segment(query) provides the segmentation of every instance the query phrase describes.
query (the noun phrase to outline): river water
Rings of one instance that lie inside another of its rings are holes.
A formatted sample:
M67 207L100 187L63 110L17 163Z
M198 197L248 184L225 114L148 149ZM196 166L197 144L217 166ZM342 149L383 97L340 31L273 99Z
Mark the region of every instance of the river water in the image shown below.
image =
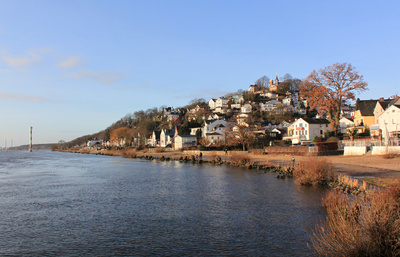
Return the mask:
M177 162L160 162L116 157L40 151L30 153L25 151L0 152L0 256L169 256L308 256L312 253L310 236L317 220L323 218L320 190L296 185L291 179L279 180L273 174L221 166L184 164Z

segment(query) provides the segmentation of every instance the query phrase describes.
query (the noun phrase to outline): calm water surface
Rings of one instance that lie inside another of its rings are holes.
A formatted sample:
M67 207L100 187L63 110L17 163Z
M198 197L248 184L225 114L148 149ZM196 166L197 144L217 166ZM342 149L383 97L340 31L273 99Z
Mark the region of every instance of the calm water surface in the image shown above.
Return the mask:
M40 151L31 153L24 151L0 152L0 256L146 256L150 255L163 256L308 256L312 253L309 235L317 220L323 217L321 206L321 190L297 186L291 179L279 180L272 174L220 166L183 164L175 162L143 161L114 157Z

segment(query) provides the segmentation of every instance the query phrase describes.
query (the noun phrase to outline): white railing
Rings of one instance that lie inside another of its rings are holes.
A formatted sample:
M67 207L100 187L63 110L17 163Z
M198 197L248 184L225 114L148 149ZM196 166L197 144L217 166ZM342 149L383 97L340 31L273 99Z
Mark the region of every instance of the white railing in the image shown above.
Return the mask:
M344 140L339 142L339 149L341 146L369 146L367 147L374 146L386 146L386 141L384 140L356 140L352 141L348 140ZM400 139L391 139L387 142L387 146L400 146Z

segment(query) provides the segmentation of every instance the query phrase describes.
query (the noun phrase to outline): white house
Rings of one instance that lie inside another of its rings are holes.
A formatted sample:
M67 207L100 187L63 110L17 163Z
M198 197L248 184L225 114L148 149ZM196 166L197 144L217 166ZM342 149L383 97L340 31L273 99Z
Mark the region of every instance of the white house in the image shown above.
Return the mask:
M228 99L224 97L219 97L216 101L216 107L222 107L228 104Z
M260 103L259 105L260 107L260 111L270 111L276 108L276 106L278 102L279 101L274 100L270 100L270 101L264 103Z
M90 147L92 147L96 145L102 145L103 141L104 140L91 140L87 142L87 146Z
M388 108L390 104L393 99L388 99L386 100L382 98L378 100L374 109L374 110L373 114L374 112L375 124L379 123L378 122L378 117Z
M166 147L166 146L171 144L172 146L174 136L175 134L175 129L162 129L160 135L160 146L162 147Z
M261 93L260 96L265 97L267 97L271 99L274 98L274 99L277 98L278 94L274 93L275 92L271 92L267 91L269 92Z
M231 105L231 109L234 110L240 110L242 106L241 103L232 103Z
M209 104L208 103L210 110L214 110L216 107L216 99L210 99Z
M237 115L236 118L237 124L239 125L243 123L248 121L248 119L249 115L245 113L241 113Z
M164 116L166 116L170 114L171 112L175 112L175 109L172 107L165 107L164 109L163 107L163 112Z
M226 114L228 111L228 106L226 105L222 106L218 106L214 109L213 113Z
M209 144L211 144L224 143L225 141L225 134L223 134L216 132L209 132L211 133L206 133L206 138L209 142Z
M224 131L227 126L227 122L224 120L207 120L205 123L203 128L202 129L202 137L206 137L206 134L209 133L213 132L224 133L222 134L226 133Z
M209 104L209 108L215 112L226 112L226 110L228 107L228 99L224 97L220 97L217 99L210 99Z
M347 133L347 129L350 128L356 127L355 126L354 121L352 119L343 117L339 120L338 129L340 132L341 133Z
M233 103L238 104L242 104L244 101L244 99L243 95L233 95L231 98Z
M149 138L148 143L149 145L154 147L155 146L160 146L160 139L161 131L153 131L152 135Z
M197 137L194 135L177 135L175 138L174 146L175 150L180 150L189 147L196 147L197 145Z
M290 125L292 129L290 135L292 140L292 144L298 144L307 142L311 142L315 136L320 136L324 137L327 132L332 130L329 125L331 123L326 119L299 118Z
M287 106L291 105L292 101L292 98L290 97L284 97L286 98L282 99L282 103L286 105Z
M391 138L395 139L400 137L400 103L399 105L395 104L397 105L392 105L385 110L378 118L378 123L379 127L382 131L382 137L386 139L387 141L390 137Z
M252 109L252 106L248 103L244 104L241 108L241 112L244 113L251 113Z

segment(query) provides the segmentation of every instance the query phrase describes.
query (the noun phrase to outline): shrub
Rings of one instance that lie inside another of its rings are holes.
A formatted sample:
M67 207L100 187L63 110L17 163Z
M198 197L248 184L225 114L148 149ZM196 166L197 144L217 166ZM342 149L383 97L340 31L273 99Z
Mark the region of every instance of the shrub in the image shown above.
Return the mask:
M319 255L330 256L400 256L400 185L398 183L386 190L373 191L365 197L345 196L336 191L329 191L323 199L323 205L326 211L327 218L324 223L318 226L313 236L313 244L316 251Z
M332 136L334 137L330 137L325 141L328 142L339 142L340 141L338 137L336 137Z
M264 153L264 149L254 149L250 152L253 154L258 155L262 155Z
M121 150L121 156L125 158L136 158L136 150L134 149L123 149L125 150Z
M312 141L315 142L322 142L323 140L323 138L318 136L315 136Z
M334 141L332 142L319 142L315 143L315 145L317 148L319 152L329 151L333 151L338 149L338 143Z
M296 182L302 185L312 185L314 186L327 184L329 181L333 181L334 177L332 171L332 167L330 163L323 159L316 157L309 157L306 161L299 163L298 167L294 168L293 176Z
M229 161L234 164L239 165L244 165L250 162L250 158L246 155L240 154L233 154L229 155Z
M160 147L156 147L155 150L156 153L160 153L165 152L164 148Z

